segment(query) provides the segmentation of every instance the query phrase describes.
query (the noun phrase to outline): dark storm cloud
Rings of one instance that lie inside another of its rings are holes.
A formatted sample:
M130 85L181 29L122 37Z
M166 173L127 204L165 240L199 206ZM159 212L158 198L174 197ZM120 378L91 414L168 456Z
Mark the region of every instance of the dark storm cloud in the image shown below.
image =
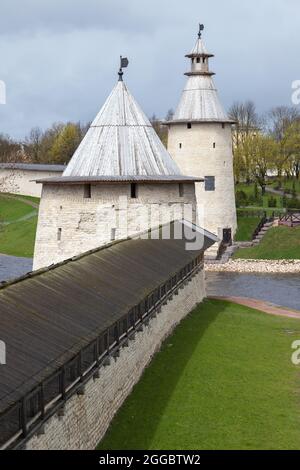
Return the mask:
M176 106L185 80L183 73L189 67L184 55L191 48L196 38L198 21L204 22L206 27L204 36L207 48L217 55L211 62L211 68L217 73L215 81L226 109L236 100L253 99L261 112L276 104L290 104L291 82L300 78L298 59L300 44L298 29L300 6L298 0L255 0L251 3L234 0L188 0L184 1L90 0L81 1L61 0L2 0L0 4L0 78L7 84L7 105L0 105L0 131L22 138L34 126L47 127L55 121L80 120L84 122L93 118L115 83L119 54L129 55L130 65L126 72L126 81L130 89L148 115L154 113L163 117L168 109Z

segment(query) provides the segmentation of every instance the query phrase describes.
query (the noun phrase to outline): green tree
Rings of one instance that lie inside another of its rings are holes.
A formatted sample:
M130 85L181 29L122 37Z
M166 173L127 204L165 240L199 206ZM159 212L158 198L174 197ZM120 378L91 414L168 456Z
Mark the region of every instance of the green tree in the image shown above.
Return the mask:
M78 124L69 123L62 127L62 128L58 134L50 150L51 160L56 163L68 163L70 159L74 153L82 139L82 135L80 127Z

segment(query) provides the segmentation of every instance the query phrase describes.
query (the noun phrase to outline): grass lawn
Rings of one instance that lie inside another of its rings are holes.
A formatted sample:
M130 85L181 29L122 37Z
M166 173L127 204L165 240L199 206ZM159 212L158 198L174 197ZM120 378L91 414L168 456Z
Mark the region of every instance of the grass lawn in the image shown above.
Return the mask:
M260 243L260 244L254 247L240 249L235 253L234 258L253 259L300 259L300 227L289 228L289 227L280 226L272 228L268 231Z
M236 241L250 241L252 240L252 236L254 231L258 225L261 219L260 217L243 217L241 216L237 218L238 226L235 238Z
M295 179L297 178L292 179L282 178L279 183L278 179L274 181L271 186L274 188L278 186L280 183L281 188L287 189L291 191L293 190L293 186L295 187L296 193L300 194L300 180Z
M18 197L9 197L8 195L0 194L0 253L9 255L27 257L32 257L33 255L37 221L37 209L19 200ZM38 203L39 199L37 198L25 197L22 196L23 199ZM2 223L10 223L7 225Z
M291 363L291 343L300 337L300 321L272 316L241 306L226 302L210 300L201 305L183 321L166 341L114 419L112 424L99 446L101 450L122 449L300 449L300 381L299 368Z
M25 204L17 199L10 197L6 195L0 194L0 222L9 222L14 221L29 214L34 211L33 207L27 204Z

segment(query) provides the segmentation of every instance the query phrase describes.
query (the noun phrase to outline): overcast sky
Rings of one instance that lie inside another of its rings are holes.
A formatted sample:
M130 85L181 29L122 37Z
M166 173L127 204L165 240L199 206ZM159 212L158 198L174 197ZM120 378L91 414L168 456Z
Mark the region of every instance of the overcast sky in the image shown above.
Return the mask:
M130 90L147 114L164 117L169 108L175 108L185 81L184 73L189 65L184 56L193 46L197 36L198 22L205 23L204 40L208 49L216 55L211 61L211 69L216 72L215 81L224 106L227 110L233 101L253 99L261 113L278 104L291 104L291 82L300 78L300 36L299 32L300 0L253 0L249 2L238 0L70 0L0 0L0 79L5 81L7 88L7 105L0 105L0 133L8 133L14 137L22 139L34 125L45 128L54 122L80 121L84 123L92 119L98 111L117 80L119 55L128 56L130 63L124 78Z

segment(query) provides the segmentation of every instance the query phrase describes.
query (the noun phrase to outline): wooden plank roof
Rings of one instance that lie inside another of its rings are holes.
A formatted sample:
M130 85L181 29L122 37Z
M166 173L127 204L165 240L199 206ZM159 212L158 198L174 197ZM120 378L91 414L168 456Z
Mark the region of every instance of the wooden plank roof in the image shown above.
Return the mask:
M0 367L0 413L30 391L76 354L151 292L193 260L217 239L211 234L204 232L204 246L194 251L186 251L185 247L186 239L176 240L131 239L119 241L44 270L38 271L5 286L0 289L0 339L6 343L7 353L7 364Z

